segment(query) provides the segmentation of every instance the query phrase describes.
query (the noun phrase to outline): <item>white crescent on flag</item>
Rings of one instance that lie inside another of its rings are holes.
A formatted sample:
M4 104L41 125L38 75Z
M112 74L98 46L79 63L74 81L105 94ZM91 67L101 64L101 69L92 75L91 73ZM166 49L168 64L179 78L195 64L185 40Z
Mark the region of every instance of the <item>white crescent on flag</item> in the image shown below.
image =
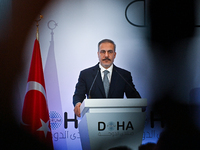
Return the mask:
M31 90L35 90L40 91L44 96L46 100L47 98L46 97L46 93L44 87L39 83L35 81L30 81L27 83L27 87L26 92L30 91Z

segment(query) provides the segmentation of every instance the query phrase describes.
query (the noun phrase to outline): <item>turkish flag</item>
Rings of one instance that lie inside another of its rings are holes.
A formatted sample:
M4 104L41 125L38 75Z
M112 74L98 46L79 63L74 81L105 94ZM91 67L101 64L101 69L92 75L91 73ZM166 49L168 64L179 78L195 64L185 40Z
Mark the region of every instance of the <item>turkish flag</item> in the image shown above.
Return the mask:
M49 112L46 100L46 92L44 78L40 48L39 42L36 38L34 45L31 63L27 85L26 94L24 100L24 104L22 114L22 122L21 124L23 128L24 129L30 133L40 141L46 144L53 149L52 136L51 129L50 125Z

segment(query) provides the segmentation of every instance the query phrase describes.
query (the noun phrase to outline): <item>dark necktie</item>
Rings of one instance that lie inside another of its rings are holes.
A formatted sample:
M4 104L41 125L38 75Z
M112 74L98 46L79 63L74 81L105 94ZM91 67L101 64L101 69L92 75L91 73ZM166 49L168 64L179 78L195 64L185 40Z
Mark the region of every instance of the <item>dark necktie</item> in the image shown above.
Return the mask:
M110 72L108 70L104 70L106 71L103 71L104 73L103 83L106 96L107 97L108 97L109 87L109 82L107 74Z

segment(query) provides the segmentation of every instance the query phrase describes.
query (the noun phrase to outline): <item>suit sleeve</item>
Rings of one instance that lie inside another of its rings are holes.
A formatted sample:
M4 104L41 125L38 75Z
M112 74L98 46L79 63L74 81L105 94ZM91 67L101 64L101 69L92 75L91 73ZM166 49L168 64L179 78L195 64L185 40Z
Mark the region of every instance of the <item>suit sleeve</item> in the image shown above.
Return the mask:
M132 77L130 72L129 71L126 75L126 78L128 83L126 84L125 93L127 98L141 98L140 94L139 93L136 89L134 84L133 83Z
M73 97L73 103L74 107L78 102L81 102L81 104L86 97L86 83L85 81L83 72L80 72L80 74L78 80L78 84L77 82L75 89L76 87Z

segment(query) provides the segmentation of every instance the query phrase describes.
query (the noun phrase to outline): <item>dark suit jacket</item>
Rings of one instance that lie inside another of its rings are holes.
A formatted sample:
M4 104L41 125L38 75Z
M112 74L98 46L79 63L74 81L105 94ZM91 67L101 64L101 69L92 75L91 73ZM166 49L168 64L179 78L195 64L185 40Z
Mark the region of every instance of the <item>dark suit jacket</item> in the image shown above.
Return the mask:
M84 70L80 72L79 78L76 87L73 98L73 101L74 107L76 103L81 102L87 97L96 98L106 98L104 88L100 71L99 64L96 65L90 68ZM132 78L131 73L114 65L113 64L113 69L110 86L108 97L109 98L123 98L125 93L127 98L141 98L140 94L137 91L132 81ZM94 79L96 75L96 80L94 80ZM94 82L93 86L92 87L93 80Z

